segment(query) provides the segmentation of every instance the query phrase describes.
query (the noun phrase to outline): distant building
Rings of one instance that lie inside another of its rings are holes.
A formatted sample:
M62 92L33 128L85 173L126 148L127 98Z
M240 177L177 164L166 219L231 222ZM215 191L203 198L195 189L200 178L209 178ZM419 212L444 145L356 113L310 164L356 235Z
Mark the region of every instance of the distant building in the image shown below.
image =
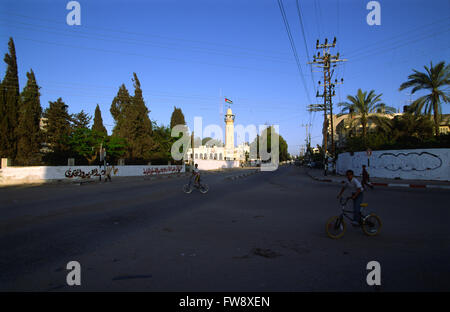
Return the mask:
M441 117L441 119L439 129L439 133L442 134L449 134L450 132L450 114L443 114Z
M347 137L350 135L358 135L362 133L362 126L360 125L356 126L355 128L351 129L349 123L349 114L337 115L333 115L333 124L334 140L336 147L340 147L344 145ZM444 134L450 133L450 114L442 114L439 129L439 133ZM327 115L328 119L326 123L324 123L322 131L323 135L327 131L328 144L327 145L329 148L331 145L331 124L330 115ZM380 112L378 113L373 113L368 115L377 115L392 119L397 116L403 115L405 113L400 113L388 114ZM370 122L368 124L368 131L374 130L378 126L374 123ZM321 143L325 143L324 141Z

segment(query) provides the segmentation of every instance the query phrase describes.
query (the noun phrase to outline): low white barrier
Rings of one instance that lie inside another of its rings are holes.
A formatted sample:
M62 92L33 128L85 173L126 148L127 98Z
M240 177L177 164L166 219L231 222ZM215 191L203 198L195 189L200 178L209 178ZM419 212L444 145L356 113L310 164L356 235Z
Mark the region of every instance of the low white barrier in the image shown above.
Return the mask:
M240 162L238 161L224 160L208 160L196 159L193 163L198 164L198 168L201 170L213 170L231 168L236 168L240 166Z
M75 166L71 167L67 166L38 166L36 167L7 167L0 170L0 184L38 183L55 180L77 180L94 179L104 175L105 171L103 167L93 166ZM168 174L182 173L185 172L185 165L164 165L162 166L115 166L110 174L113 176L125 177L136 176L144 176Z

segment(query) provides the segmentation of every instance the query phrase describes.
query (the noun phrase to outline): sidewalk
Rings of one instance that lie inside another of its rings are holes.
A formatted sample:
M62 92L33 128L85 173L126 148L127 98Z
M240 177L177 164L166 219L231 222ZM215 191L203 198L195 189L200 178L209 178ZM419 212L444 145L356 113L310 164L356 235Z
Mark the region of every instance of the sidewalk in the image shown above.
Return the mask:
M450 182L446 181L438 181L416 180L405 180L382 178L377 178L369 178L373 186L388 187L397 187L420 188L431 188L446 189L450 189ZM344 176L328 174L327 176L324 175L324 171L320 169L313 169L303 168L306 174L316 181L324 182L339 183L339 184L344 183L346 178Z

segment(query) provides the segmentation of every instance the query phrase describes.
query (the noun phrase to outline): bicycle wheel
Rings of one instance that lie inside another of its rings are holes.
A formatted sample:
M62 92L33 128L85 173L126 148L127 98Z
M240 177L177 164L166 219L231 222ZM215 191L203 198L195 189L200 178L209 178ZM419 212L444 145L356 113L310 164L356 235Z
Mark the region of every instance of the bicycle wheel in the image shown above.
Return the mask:
M189 184L185 184L183 187L183 191L188 194L190 194L192 191L193 190L192 187L189 186Z
M363 218L362 223L362 229L365 234L370 236L374 236L378 234L380 231L382 226L381 219L376 215L372 213Z
M202 184L199 188L200 192L204 194L208 192L209 190L209 186L206 184Z
M340 216L333 216L327 221L326 226L326 232L329 237L335 239L341 238L344 234L346 230L346 225L344 219Z

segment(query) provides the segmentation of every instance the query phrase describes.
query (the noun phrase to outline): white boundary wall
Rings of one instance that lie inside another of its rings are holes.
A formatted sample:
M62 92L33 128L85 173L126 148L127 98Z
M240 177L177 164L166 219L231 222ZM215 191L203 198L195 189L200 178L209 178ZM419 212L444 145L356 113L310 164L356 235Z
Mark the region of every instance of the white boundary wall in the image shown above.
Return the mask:
M100 176L105 174L103 167L93 166L75 166L71 167L67 166L41 166L37 167L7 167L0 170L0 184L36 183L44 182L54 180L61 180L68 181L75 180L98 179ZM117 176L121 177L142 176L182 173L185 172L185 165L164 165L162 166L115 166L111 174L112 177Z
M442 148L438 149L421 149L395 150L373 151L369 158L365 152L355 152L353 156L348 153L339 154L336 166L338 174L345 174L346 170L350 169L354 171L355 175L361 175L362 171L362 165L366 165L370 177L394 178L420 180L433 180L450 181L450 148Z
M231 168L236 168L240 166L240 162L238 160L234 161L228 160L209 160L195 159L194 164L198 164L198 168L201 170L213 170Z

